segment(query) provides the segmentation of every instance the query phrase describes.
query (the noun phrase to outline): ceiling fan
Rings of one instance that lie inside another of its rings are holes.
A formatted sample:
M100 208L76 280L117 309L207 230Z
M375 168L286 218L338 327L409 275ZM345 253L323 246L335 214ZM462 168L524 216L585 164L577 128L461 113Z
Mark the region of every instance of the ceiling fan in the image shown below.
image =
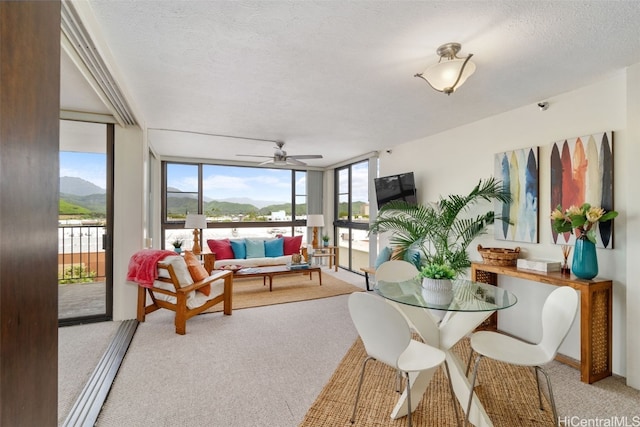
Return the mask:
M287 155L287 152L283 150L284 141L275 141L276 145L275 150L273 156L251 155L239 154L236 156L255 157L265 157L270 159L258 164L261 165L271 164L280 165L295 165L306 166L306 164L298 159L319 159L323 157L322 155Z

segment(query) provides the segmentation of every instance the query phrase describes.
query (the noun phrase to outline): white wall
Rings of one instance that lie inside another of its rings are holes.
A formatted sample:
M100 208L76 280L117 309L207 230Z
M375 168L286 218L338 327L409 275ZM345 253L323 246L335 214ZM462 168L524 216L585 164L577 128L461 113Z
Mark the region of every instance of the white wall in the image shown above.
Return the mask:
M625 195L627 203L626 219L627 223L627 243L626 274L629 279L626 284L627 318L627 383L636 389L640 389L640 339L637 331L640 324L640 284L637 279L640 275L640 264L637 259L640 252L640 200L638 188L640 181L640 169L637 162L640 158L640 63L628 69L627 80L627 136L628 144L625 161L627 174L623 182L626 187Z
M131 127L125 128L115 126L114 175L114 243L113 294L113 320L117 321L136 318L137 288L135 284L126 281L127 268L131 255L142 248L145 234L144 224L146 223L144 210L145 204L144 198L145 194L144 185L146 173L143 166L148 153L143 137L143 132L138 128Z
M551 104L547 111L540 111L536 104L539 100L518 109L429 137L394 146L391 154L380 153L380 176L410 171L415 172L418 195L421 202L436 200L440 195L468 193L480 179L493 175L494 155L501 152L535 146L539 146L539 244L493 240L493 230L469 246L472 259L481 260L476 248L478 242L487 247L521 247L525 257L562 260L560 247L551 243L549 215L551 211L549 167L550 145L558 140L611 130L614 131L614 192L615 208L621 213L615 221L614 250L598 249L599 276L614 280L613 323L613 372L622 375L630 375L629 384L638 384L638 361L627 358L627 348L635 348L634 354L638 355L638 334L626 334L627 257L628 239L627 218L631 217L630 208L639 213L638 203L629 207L627 184L631 182L629 173L639 174L630 164L630 150L637 156L637 136L632 145L627 127L627 73L623 70L600 82L578 90L546 99ZM500 327L528 339L535 339L540 332L529 320L534 318L547 294L552 290L551 286L509 278L501 280L500 285L512 290L518 295L519 303L500 314ZM579 344L578 325L574 324L573 330L560 351L579 360ZM435 103L447 101L446 97L435 92L425 94ZM639 70L635 70L635 83L637 92ZM637 306L637 289L634 293ZM638 250L633 253L637 259Z

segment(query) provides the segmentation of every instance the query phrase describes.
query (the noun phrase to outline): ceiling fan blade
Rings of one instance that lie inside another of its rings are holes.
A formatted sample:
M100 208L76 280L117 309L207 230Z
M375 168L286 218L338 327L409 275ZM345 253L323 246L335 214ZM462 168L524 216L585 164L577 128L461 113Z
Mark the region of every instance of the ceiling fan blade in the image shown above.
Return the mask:
M258 164L258 166L269 164L270 164L274 163L274 159L270 159L270 160L265 161ZM263 157L265 156L260 156Z
M289 155L291 156L287 156L287 158L292 159L290 158L299 159L319 159L324 157L321 155Z
M286 163L296 165L302 166L306 166L307 164L289 156L286 160Z
M273 156L255 155L235 154L237 155L235 156L252 157L270 158L274 157Z

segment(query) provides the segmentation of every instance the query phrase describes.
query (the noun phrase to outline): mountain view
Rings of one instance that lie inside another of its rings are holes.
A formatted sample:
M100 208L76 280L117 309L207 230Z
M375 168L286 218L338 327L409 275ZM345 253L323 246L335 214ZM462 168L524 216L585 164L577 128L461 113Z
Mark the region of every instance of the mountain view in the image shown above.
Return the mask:
M75 177L60 177L60 192L59 215L86 218L104 217L106 213L106 190L84 179ZM291 203L285 203L272 201L254 200L246 198L233 198L220 200L205 200L204 211L206 215L216 217L242 215L255 221L257 217L269 216L272 212L284 211L286 215L291 215ZM186 212L198 212L197 199L190 195L177 196L175 192L167 198L167 207L169 216L177 219L186 217ZM307 209L306 204L296 205L296 216L306 215ZM339 207L341 216L345 216L347 211L347 204L341 203ZM353 207L356 213L361 211L363 202L354 202Z

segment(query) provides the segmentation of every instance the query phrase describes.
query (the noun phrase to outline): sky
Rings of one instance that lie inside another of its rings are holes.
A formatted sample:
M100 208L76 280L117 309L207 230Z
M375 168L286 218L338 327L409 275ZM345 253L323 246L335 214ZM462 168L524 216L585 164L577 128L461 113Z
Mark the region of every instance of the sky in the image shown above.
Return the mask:
M78 152L60 151L60 178L65 176L81 178L94 184L106 190L106 154L100 153L82 153Z
M204 196L209 199L248 198L255 200L259 200L279 202L291 202L291 175L289 170L277 169L204 165L203 173ZM89 181L102 188L106 188L106 155L98 153L85 153L60 151L60 176L78 177ZM171 164L169 171L169 180L168 185L183 191L197 191L197 165ZM366 191L368 178L366 167L354 168L352 177L354 201L367 201ZM295 186L305 192L306 182L306 174L297 174L298 180Z
M237 197L244 197L256 200L261 200L281 202L291 202L291 175L290 170L225 166L206 165L203 169L203 190L205 198L214 199L225 199ZM172 164L170 169L169 186L185 191L197 191L197 168L193 165ZM353 172L354 188L360 188L367 183L366 168L364 177L360 172ZM295 184L299 194L305 192L306 185L305 178L300 178ZM366 191L360 191L360 198L355 200L367 200Z

